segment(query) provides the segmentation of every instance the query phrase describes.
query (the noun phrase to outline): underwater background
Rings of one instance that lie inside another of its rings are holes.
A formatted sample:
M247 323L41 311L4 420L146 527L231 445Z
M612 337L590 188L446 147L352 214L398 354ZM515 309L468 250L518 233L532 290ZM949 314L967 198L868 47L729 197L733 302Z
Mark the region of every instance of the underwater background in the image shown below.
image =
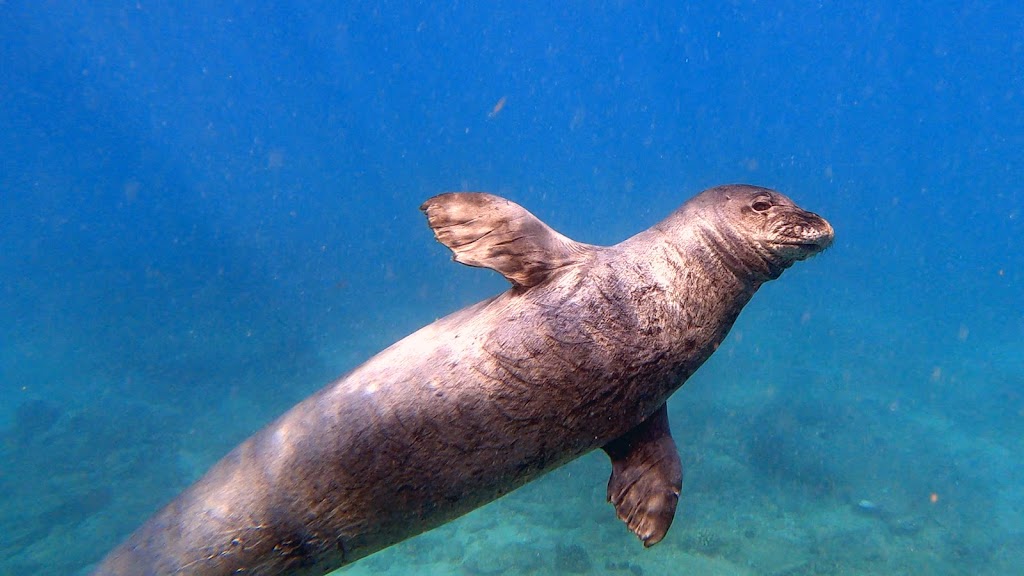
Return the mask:
M834 247L761 288L715 356L670 400L669 413L686 475L675 522L664 542L646 551L605 502L608 460L593 453L456 522L367 558L341 573L461 575L1024 574L1024 189L1024 5L1013 1L965 2L328 2L0 2L0 539L0 575L80 574L241 440L309 394L423 324L507 288L498 274L453 264L416 207L443 190L483 190L507 196L574 240L608 245L642 231L705 187L736 181L776 188L829 220L837 230Z

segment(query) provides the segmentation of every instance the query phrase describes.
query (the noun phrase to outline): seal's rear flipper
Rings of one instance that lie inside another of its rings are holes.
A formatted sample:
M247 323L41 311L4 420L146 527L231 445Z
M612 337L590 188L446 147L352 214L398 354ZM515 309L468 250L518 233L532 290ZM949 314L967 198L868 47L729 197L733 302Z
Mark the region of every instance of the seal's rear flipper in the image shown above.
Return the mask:
M421 206L437 239L453 251L455 260L466 265L490 268L500 273L516 286L529 287L539 284L554 270L579 261L592 246L576 242L556 232L518 204L488 193L444 193L429 199Z
M613 468L608 487L608 500L615 506L617 515L643 542L645 547L649 547L661 541L667 532L673 520L682 484L682 469L677 448L670 434L666 406L662 405L653 415L636 427L603 447L611 459Z

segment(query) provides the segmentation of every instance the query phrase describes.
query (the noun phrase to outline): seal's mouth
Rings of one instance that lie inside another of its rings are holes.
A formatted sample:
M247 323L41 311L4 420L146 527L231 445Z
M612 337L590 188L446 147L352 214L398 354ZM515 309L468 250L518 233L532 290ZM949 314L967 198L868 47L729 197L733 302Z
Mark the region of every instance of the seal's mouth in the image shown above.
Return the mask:
M826 249L815 243L780 243L781 246L785 246L800 250L807 253L812 255L824 250Z
M792 246L811 253L817 253L823 251L831 246L834 235L831 233L819 235L821 236L809 241L806 239L794 242L779 242L780 245Z

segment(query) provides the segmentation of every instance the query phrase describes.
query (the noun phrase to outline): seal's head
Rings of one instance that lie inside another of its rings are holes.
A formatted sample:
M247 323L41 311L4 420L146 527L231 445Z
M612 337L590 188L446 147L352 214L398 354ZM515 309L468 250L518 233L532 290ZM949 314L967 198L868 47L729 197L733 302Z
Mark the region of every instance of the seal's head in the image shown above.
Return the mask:
M701 241L720 256L727 266L737 272L747 272L759 279L774 279L795 262L819 253L833 243L834 231L830 224L818 215L802 209L786 196L770 189L746 185L725 185L706 190L689 201L677 213L679 218L667 221L698 227Z

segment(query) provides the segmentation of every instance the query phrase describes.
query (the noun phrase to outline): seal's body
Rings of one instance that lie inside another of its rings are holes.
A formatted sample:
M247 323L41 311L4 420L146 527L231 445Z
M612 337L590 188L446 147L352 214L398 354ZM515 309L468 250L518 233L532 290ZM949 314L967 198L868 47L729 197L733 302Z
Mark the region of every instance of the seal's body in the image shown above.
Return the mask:
M714 351L756 289L796 261L823 250L833 239L830 225L774 191L746 186L725 186L704 191L655 227L610 248L576 243L555 232L519 206L493 195L470 193L444 194L422 205L437 238L452 249L458 262L495 269L514 284L509 291L443 318L395 344L304 401L233 450L194 485L147 522L98 566L95 575L163 574L228 575L323 574L466 513L595 448L604 448L613 464L607 493L619 516L648 546L662 540L673 518L682 478L678 453L669 433L665 401Z

